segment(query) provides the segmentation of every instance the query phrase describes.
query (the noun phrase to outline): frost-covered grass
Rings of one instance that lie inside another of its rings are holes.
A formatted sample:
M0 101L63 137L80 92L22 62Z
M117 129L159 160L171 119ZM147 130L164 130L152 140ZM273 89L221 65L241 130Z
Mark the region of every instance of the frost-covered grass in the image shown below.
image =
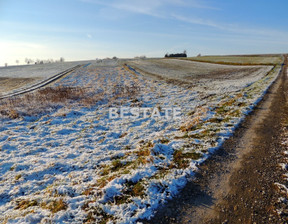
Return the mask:
M205 86L196 88L168 83L163 80L141 74L115 64L107 66L94 63L82 68L55 83L51 88L80 88L85 96L61 102L48 101L53 108L50 112L32 116L25 116L25 103L21 109L23 113L15 119L1 118L0 133L0 221L4 223L62 223L132 223L138 220L151 217L158 206L177 194L197 169L197 164L203 161L229 137L245 115L250 112L277 76L281 66L262 71L262 76L241 88L237 87L207 95ZM108 119L109 108L121 106L162 108L181 107L182 119L138 118Z

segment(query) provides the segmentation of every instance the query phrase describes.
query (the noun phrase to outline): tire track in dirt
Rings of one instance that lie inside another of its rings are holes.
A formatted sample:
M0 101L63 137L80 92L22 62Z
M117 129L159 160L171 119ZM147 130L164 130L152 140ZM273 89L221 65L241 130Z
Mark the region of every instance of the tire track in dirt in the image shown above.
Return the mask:
M288 82L287 77L287 68L285 64L280 78L269 94L267 104L270 100L270 105L267 109L262 121L253 126L251 130L255 134L251 135L252 142L246 146L248 153L245 153L234 170L229 181L230 190L228 195L219 202L216 208L215 218L210 221L210 223L217 223L221 222L232 223L287 223L288 220L283 219L275 213L275 204L278 200L279 196L274 183L281 179L281 172L279 169L279 164L285 148L282 144L281 134L282 130L282 118L288 116L286 95L288 91L287 86ZM287 57L284 62L287 64Z
M281 151L284 150L281 144L280 133L281 116L288 116L285 95L288 91L286 70L287 57L281 73L274 84L270 88L262 100L251 114L250 114L236 131L233 137L227 140L218 151L199 167L199 171L196 175L194 179L189 182L179 195L171 200L161 208L157 212L154 218L149 221L144 221L144 223L255 223L285 223L274 211L274 204L277 200L278 196L275 190L274 183L278 181L281 175L278 164L281 158Z

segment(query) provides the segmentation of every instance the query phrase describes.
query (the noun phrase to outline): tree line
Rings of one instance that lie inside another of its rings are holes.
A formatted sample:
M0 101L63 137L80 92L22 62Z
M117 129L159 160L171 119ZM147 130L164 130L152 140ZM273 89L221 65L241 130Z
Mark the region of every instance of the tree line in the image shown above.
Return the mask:
M166 59L168 57L187 57L187 51L185 50L184 49L183 53L176 53L172 54L166 53L165 55Z
M42 60L38 59L32 60L34 59L29 58L25 58L24 62L28 65L33 64L45 64L50 63L65 62L65 59L62 57L61 56L59 60L49 59ZM18 59L15 61L18 66L20 62L20 61ZM4 66L7 67L8 67L8 63L5 63Z
M50 59L42 60L38 59L34 60L29 58L25 58L25 63L29 65L30 64L39 64L54 63L59 62L63 62L66 60L62 57L61 56L59 60ZM19 61L17 59L16 61L17 65L19 63ZM18 63L17 62L18 61Z

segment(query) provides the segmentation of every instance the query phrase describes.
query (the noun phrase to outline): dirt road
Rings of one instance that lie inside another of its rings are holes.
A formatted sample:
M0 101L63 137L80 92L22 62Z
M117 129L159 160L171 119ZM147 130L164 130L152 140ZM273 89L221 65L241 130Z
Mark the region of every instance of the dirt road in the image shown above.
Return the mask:
M283 172L279 167L282 158L282 154L285 149L281 142L281 133L283 130L283 118L288 117L287 97L288 93L287 67L285 65L281 74L265 96L263 100L255 109L253 113L249 115L235 133L233 137L226 141L222 148L202 165L194 180L190 181L178 196L159 209L153 219L146 223L260 223L288 223L287 215L284 212L281 217L275 212L277 201L280 196L273 183L280 181Z

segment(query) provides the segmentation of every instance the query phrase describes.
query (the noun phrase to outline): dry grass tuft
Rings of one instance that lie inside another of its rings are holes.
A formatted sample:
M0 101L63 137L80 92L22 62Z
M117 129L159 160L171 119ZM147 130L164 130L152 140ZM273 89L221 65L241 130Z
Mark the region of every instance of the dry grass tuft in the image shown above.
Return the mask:
M184 169L188 167L189 167L189 161L187 160L185 160L185 158L182 152L183 151L177 150L173 153L173 162L170 166L170 168L173 168Z
M148 149L144 149L140 150L136 152L137 156L150 156L151 154L150 150Z
M104 224L110 222L108 223L112 223L113 217L113 216L105 212L102 208L98 207L91 206L91 208L88 203L87 205L83 206L82 210L83 209L85 211L89 209L89 211L87 211L87 215L85 221L84 219L83 223L95 223ZM89 202L92 203L93 201Z
M139 86L139 85L134 82L133 81L130 85L124 84L118 84L113 86L113 91L112 95L116 98L122 98L126 97L130 98L135 97L135 95L139 94L140 90L141 90Z
M17 204L15 208L16 209L24 210L30 207L37 206L38 204L39 203L35 200L30 200L29 199L25 200L17 201Z
M190 119L182 125L180 126L180 130L183 132L191 131L197 128L197 124L198 125L202 122L202 118L206 116L207 114L208 109L205 107L202 106L197 108L196 107L195 111L189 113Z
M192 152L183 153L183 151L181 150L175 150L173 154L173 161L170 165L170 168L184 169L189 167L189 161L192 160L197 160L202 157L200 153Z
M53 213L56 213L62 210L66 210L67 209L67 205L62 198L61 199L48 201L47 203L45 202L41 203L41 207L44 209L48 209L49 210Z
M15 110L13 109L8 110L10 111L6 111L6 114L9 118L14 119L18 119L20 117L19 113ZM5 111L4 112L5 114Z
M140 196L140 197L144 195L145 192L144 191L145 189L143 185L139 182L137 184L136 183L132 189L132 195L135 196Z
M37 100L44 100L50 102L62 102L66 100L77 100L83 98L84 94L84 89L79 88L65 87L59 86L61 87L47 87L36 92L38 93L33 96L39 99Z

